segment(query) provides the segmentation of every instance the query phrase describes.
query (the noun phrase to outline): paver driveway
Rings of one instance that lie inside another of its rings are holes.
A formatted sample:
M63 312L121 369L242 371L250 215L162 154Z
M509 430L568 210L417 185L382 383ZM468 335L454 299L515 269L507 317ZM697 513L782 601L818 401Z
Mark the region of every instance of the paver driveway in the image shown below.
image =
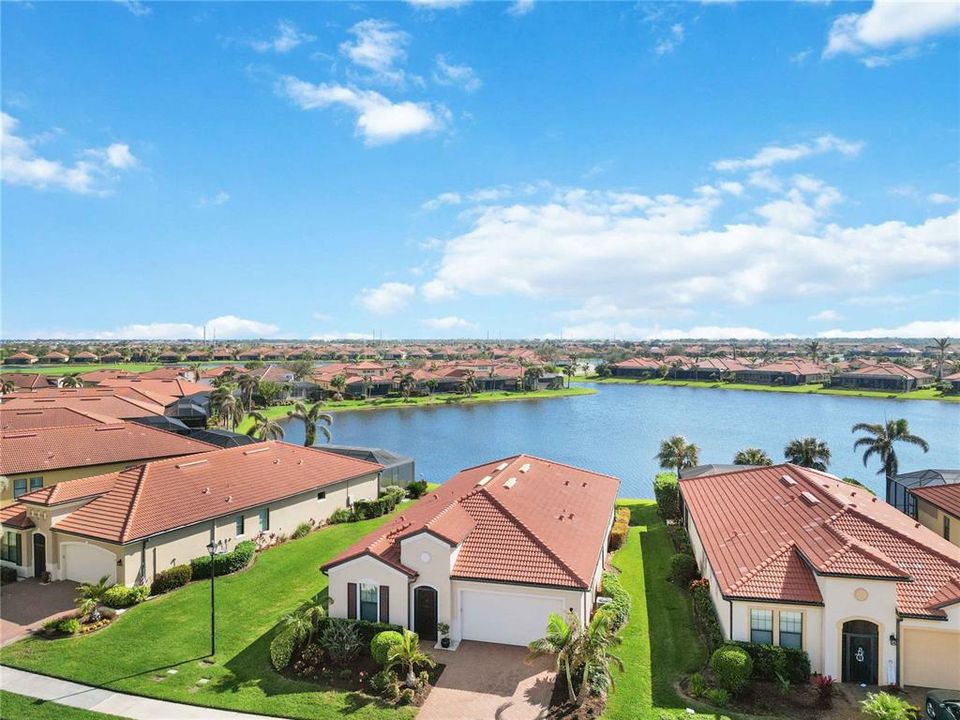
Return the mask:
M45 620L75 609L75 602L77 583L66 581L52 582L42 586L36 579L27 579L15 583L5 584L0 589L0 645L5 645L27 635L29 629L40 627Z
M456 651L451 652L425 647L438 661L445 664L446 668L418 715L418 720L535 720L546 716L554 684L553 661L548 657L529 662L526 648L495 644L464 641Z

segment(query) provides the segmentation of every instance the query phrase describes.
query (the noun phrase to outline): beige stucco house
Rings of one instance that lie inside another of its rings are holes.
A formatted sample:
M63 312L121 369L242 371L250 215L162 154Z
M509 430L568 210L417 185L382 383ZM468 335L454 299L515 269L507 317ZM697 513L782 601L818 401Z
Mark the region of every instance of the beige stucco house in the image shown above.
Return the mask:
M950 484L946 485L932 485L913 488L909 491L916 499L916 518L923 525L955 545L960 546L960 484Z

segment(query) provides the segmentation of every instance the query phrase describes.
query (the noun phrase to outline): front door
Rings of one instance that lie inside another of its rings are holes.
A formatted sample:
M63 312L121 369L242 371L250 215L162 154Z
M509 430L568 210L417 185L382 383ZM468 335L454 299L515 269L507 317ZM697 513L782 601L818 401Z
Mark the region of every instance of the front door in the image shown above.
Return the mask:
M866 621L852 621L844 624L843 641L843 682L847 682L868 685L876 685L878 676L878 637L877 626Z
M42 534L34 533L33 540L34 578L40 578L46 571L46 557L45 538Z
M421 640L437 640L437 624L438 618L437 609L437 593L435 589L424 586L414 589L414 630L419 636Z

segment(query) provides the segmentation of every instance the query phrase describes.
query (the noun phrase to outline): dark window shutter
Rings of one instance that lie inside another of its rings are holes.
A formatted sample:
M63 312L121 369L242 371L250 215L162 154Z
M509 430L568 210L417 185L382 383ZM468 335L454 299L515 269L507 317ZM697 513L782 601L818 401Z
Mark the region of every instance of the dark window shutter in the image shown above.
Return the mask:
M381 623L390 623L389 602L389 586L385 585L381 585L379 588L379 619Z
M356 583L347 583L347 615L348 619L357 619L357 595L358 589Z

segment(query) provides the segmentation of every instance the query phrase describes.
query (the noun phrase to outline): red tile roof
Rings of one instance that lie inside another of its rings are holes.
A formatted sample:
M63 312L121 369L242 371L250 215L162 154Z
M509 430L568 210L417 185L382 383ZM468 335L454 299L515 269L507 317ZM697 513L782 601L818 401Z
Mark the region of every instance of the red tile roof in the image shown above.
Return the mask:
M24 430L45 427L57 427L75 425L93 425L107 423L117 423L117 419L91 413L86 413L67 407L8 408L4 405L0 405L0 430Z
M526 455L520 455L462 471L408 509L395 520L365 537L326 565L325 569L365 554L373 555L411 575L417 574L400 563L400 539L426 531L460 548L450 577L581 588L589 587L599 558L606 545L608 527L619 486L617 478Z
M9 381L13 382L18 391L28 389L45 388L50 387L50 376L38 373L1 373L0 380L4 382Z
M955 517L960 518L960 484L949 484L947 485L942 485L919 487L910 489L910 492L916 496L932 504L944 511Z
M0 436L0 474L8 475L114 463L141 461L146 459L188 455L211 451L216 447L172 433L138 424L115 421L111 424L51 427L19 431L4 431Z
M900 613L930 617L944 617L934 598L942 598L960 575L960 549L869 493L829 475L788 464L682 479L680 484L683 497L724 597L750 598L792 602L817 602L816 575L860 576L897 582L897 602Z
M0 525L7 527L22 529L28 529L35 526L32 520L27 517L26 510L22 504L18 503L14 503L0 509Z
M776 362L753 366L746 368L751 371L781 373L800 375L820 375L829 373L828 369L812 362L801 360L784 360Z
M149 402L142 398L125 397L108 392L95 394L47 395L38 393L18 394L5 397L3 404L4 409L12 408L21 409L49 407L64 407L84 412L92 412L98 415L123 419L137 418L164 414L164 405L154 402Z
M933 376L918 369L906 367L893 363L887 362L869 365L857 369L840 374L844 377L867 377L872 376L895 377L919 379L932 379Z
M65 482L54 486L63 497L94 494L98 496L53 526L57 530L115 542L124 543L229 514L347 480L379 472L381 465L311 448L275 441L255 445L218 450L196 457L154 461L123 471L97 477ZM37 492L21 497L22 502L31 502Z

